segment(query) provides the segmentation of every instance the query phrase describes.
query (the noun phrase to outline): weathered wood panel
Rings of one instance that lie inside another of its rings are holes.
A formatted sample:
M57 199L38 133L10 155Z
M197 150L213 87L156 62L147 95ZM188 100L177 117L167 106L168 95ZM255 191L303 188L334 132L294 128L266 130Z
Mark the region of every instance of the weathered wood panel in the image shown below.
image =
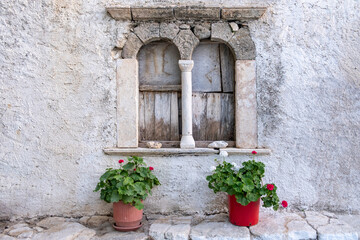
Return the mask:
M155 140L169 140L170 134L171 133L170 128L170 118L171 110L170 106L171 106L169 93L160 93L156 92L155 95Z
M145 139L154 139L155 135L155 114L154 116L155 110L155 94L151 92L144 92L144 103L145 107L144 109L145 129Z
M234 85L235 67L235 63L233 55L231 51L226 45L222 44L220 44L219 48L220 52L219 57L220 55L221 74L222 86L223 92L234 92Z
M145 120L145 106L144 93L141 93L140 91L139 96L139 141L141 141L145 140L145 131L146 127Z
M173 44L166 42L153 42L141 48L138 54L139 70L139 81L140 85L162 85L166 84L171 85L181 85L181 73L178 65L178 61L180 58L179 53L177 49Z
M154 91L161 92L180 92L181 90L181 85L140 85L139 88L140 91L147 91L156 92Z
M234 99L234 95L232 94L222 93L221 96L221 109L220 134L221 140L234 140L235 132L235 118Z
M179 131L179 110L178 105L179 107L178 100L178 94L175 92L171 93L170 94L170 112L171 110L170 117L170 140L173 141L178 141L180 140L179 137L180 136Z
M206 116L207 120L206 135L206 140L222 140L220 137L220 130L221 110L221 94L219 93L208 93L207 96L207 109Z
M206 127L207 121L206 117L207 107L207 93L201 93L193 92L192 97L192 101L193 121L193 136L195 141L206 140L206 134L205 136L206 131Z
M219 50L219 43L200 43L200 45L194 50L193 54L194 66L192 70L193 90L195 92L221 92L221 77L220 73Z

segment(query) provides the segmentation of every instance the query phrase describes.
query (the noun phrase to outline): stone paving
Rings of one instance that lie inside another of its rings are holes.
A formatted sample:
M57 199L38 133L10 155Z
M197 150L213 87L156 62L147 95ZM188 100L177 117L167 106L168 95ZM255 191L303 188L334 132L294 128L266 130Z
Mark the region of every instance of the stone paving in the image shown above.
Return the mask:
M0 240L28 239L41 240L152 240L203 240L207 239L212 240L286 240L314 239L341 240L343 239L356 240L360 239L360 215L337 215L327 212L313 212L309 211L301 212L261 212L259 224L251 227L241 227L235 226L229 223L227 214L221 214L206 216L202 215L188 216L175 216L149 215L144 217L143 226L135 232L117 232L112 227L113 221L111 217L105 216L87 216L80 218L74 218L54 217L25 219L14 221L6 221L0 222Z

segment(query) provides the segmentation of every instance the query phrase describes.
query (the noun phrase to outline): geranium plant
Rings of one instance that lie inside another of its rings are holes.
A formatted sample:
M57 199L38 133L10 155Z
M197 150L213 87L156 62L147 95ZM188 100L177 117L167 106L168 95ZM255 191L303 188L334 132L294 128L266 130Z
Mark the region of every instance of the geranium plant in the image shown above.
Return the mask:
M256 202L260 197L263 202L263 207L273 207L274 210L278 210L280 203L276 192L277 188L274 183L269 183L263 184L262 178L265 176L265 166L262 162L258 162L253 159L242 163L242 168L235 163L229 163L225 161L214 160L219 164L212 167L212 175L207 176L208 185L215 193L220 192L225 192L231 195L235 195L237 202L244 206L248 205L251 202ZM287 202L283 201L282 206L287 208ZM254 151L252 153L254 157L258 153Z
M94 191L96 192L100 190L100 198L108 203L121 201L126 204L131 204L139 210L143 209L144 206L142 202L150 194L153 187L160 184L159 180L153 173L154 167L147 167L142 158L134 156L128 158L128 162L125 164L123 159L119 160L120 167L117 169L107 168L105 173L100 178L100 180Z

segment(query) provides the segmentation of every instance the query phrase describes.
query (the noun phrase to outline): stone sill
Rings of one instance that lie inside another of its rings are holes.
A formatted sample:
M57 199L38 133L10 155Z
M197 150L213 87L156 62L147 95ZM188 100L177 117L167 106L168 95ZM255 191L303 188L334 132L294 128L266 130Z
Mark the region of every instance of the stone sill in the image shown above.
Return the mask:
M220 150L216 149L206 148L184 149L176 148L162 148L158 149L140 148L105 148L103 150L105 154L110 155L133 156L133 155L140 156L181 156L190 155L194 156L209 155L214 155L219 154ZM250 155L253 150L257 151L258 155L269 155L272 151L269 149L250 149L230 148L221 149L227 151L229 155Z

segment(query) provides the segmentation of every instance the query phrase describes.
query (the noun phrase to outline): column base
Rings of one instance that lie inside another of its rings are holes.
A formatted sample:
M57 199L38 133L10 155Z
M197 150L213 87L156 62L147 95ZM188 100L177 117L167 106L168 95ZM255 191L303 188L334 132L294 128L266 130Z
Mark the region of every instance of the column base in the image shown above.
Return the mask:
M192 135L187 135L189 136L182 136L180 144L180 148L185 149L194 149L195 147L195 142Z

